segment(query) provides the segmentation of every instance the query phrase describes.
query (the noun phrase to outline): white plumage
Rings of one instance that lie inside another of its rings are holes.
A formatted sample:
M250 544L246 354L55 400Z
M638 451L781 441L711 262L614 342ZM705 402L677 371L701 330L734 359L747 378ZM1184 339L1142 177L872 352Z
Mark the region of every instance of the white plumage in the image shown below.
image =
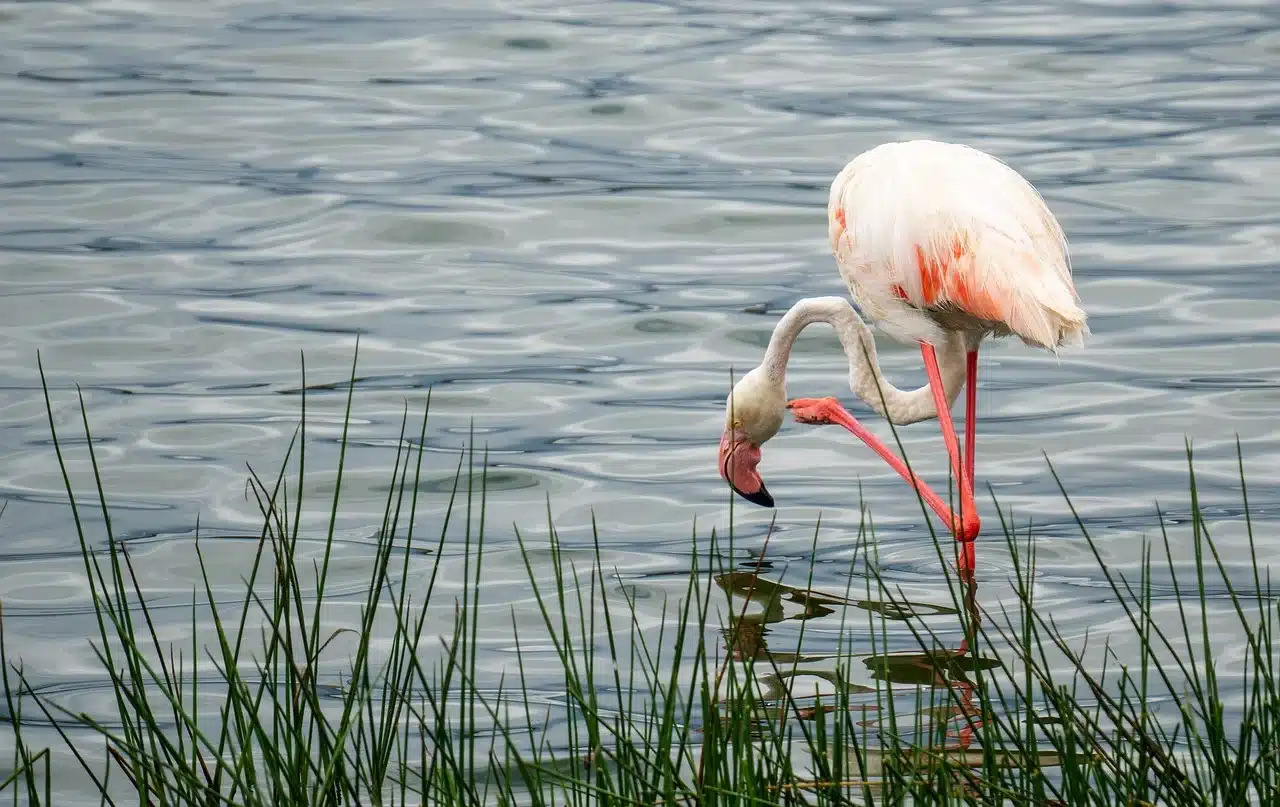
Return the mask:
M888 143L864 152L848 163L832 183L828 202L829 237L841 273L860 306L888 334L904 341L940 342L942 329L1016 334L1028 343L1050 349L1082 342L1087 320L1073 286L1065 235L1036 189L1014 170L992 156L967 146L927 140Z

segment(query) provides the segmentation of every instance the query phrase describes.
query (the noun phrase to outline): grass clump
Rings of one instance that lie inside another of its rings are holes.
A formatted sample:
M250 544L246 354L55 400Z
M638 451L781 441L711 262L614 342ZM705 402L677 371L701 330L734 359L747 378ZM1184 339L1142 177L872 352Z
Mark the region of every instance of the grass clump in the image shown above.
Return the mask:
M102 802L165 805L353 805L1190 804L1276 803L1280 713L1273 638L1276 608L1266 567L1258 561L1240 462L1252 577L1232 581L1201 509L1193 471L1190 477L1192 579L1179 579L1181 553L1161 522L1160 540L1146 546L1136 580L1114 572L1077 514L1128 641L1120 648L1067 636L1038 600L1035 543L1001 515L1011 566L1011 601L982 604L974 579L947 575L948 603L912 603L880 576L870 524L859 530L858 569L841 595L812 591L813 567L802 587L772 579L764 550L744 565L728 537L694 535L682 595L664 604L653 628L618 571L606 567L598 536L587 546L565 546L548 516L546 539L514 533L529 585L526 610L509 612L512 652L499 673L484 651L486 460L469 450L460 454L445 517L428 528L417 522L430 396L414 439L406 413L388 474L391 482L361 595L332 594L331 565L355 383L353 364L333 496L320 557L300 557L307 441L305 369L301 421L277 475L249 480L263 519L239 600L220 603L209 578L205 540L195 543L204 587L192 594L189 641L167 642L126 543L115 537L91 438L86 441L97 487L93 505L75 495L50 405L49 421L92 591L98 630L93 646L115 699L113 716L70 711L39 691L0 634L4 688L16 757L0 787L31 804L66 803L70 795L56 792L51 753L29 737L32 710L55 730ZM801 645L810 621L840 616L836 642L806 653ZM1224 682L1217 652L1228 629L1244 642L1243 664ZM772 650L767 643L783 622L799 633L794 651ZM86 509L99 510L105 536L90 536ZM847 644L859 614L866 618L859 648ZM438 585L447 575L452 596L441 603Z

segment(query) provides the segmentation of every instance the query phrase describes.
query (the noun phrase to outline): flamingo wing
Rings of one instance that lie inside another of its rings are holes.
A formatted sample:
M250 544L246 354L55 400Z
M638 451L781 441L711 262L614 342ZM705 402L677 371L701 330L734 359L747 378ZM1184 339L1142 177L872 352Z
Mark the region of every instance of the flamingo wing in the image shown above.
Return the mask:
M1072 282L1065 235L1038 192L1018 173L992 156L968 147L931 141L915 141L882 145L856 157L833 182L829 204L831 241L843 274L864 306L902 336L933 342L938 320L959 314L976 327L1015 333L1027 342L1052 349L1081 341L1088 327Z

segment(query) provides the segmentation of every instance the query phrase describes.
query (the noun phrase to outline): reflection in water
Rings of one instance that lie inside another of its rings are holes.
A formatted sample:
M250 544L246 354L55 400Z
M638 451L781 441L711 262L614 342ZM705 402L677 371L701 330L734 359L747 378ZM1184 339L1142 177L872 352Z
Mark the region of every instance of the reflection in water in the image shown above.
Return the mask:
M936 647L914 651L852 656L838 652L803 653L799 646L783 651L768 647L771 625L825 619L852 607L888 620L902 621L931 617L960 616L958 609L943 605L896 600L855 600L835 595L803 590L759 577L771 565L752 560L749 571L733 571L716 576L716 582L729 596L730 611L724 633L728 663L734 663L739 680L751 680L761 722L789 719L811 720L837 710L837 702L865 714L879 711L882 694L878 682L939 691L924 708L917 702L916 715L897 714L898 728L915 725L943 742L929 744L929 750L960 754L959 764L979 764L982 751L971 751L976 730L982 726L982 716L976 704L972 673L999 667L999 661L974 655L966 638L953 648ZM979 616L976 598L976 582L969 576L960 578L966 618L976 628ZM874 684L861 684L851 680L855 666L848 662L857 658ZM869 717L857 722L858 727L888 730L881 718ZM871 776L879 765L863 759Z

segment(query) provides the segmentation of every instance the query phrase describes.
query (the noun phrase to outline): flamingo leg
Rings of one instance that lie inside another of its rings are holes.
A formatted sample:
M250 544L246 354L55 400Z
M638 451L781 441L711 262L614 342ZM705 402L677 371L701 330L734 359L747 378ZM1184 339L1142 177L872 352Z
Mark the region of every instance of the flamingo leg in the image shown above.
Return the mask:
M966 401L964 458L965 472L971 491L974 485L974 473L976 446L976 411L978 355L976 349L967 352L966 359Z
M955 534L961 529L961 523L952 510L932 488L912 472L902 460L840 404L838 400L829 397L819 399L799 398L788 401L787 406L799 422L814 424L831 424L840 425L866 444L904 479L918 491L926 504L937 513Z
M984 726L980 710L974 708L972 698L974 691L972 685L964 680L957 683L957 688L961 689L960 698L961 702L956 714L963 720L963 725L957 735L959 739L959 747L968 748L972 741L975 729ZM962 583L964 607L975 636L980 622L980 612L976 600L977 585L970 570ZM968 644L969 630L955 654L959 659L971 653ZM977 658L975 651L972 655Z
M946 447L949 455L953 477L957 479L960 487L961 510L958 530L953 528L955 539L963 544L958 563L960 569L973 569L975 561L973 542L980 529L980 520L976 512L970 480L963 470L958 442L941 377L934 346L921 342L921 349Z

